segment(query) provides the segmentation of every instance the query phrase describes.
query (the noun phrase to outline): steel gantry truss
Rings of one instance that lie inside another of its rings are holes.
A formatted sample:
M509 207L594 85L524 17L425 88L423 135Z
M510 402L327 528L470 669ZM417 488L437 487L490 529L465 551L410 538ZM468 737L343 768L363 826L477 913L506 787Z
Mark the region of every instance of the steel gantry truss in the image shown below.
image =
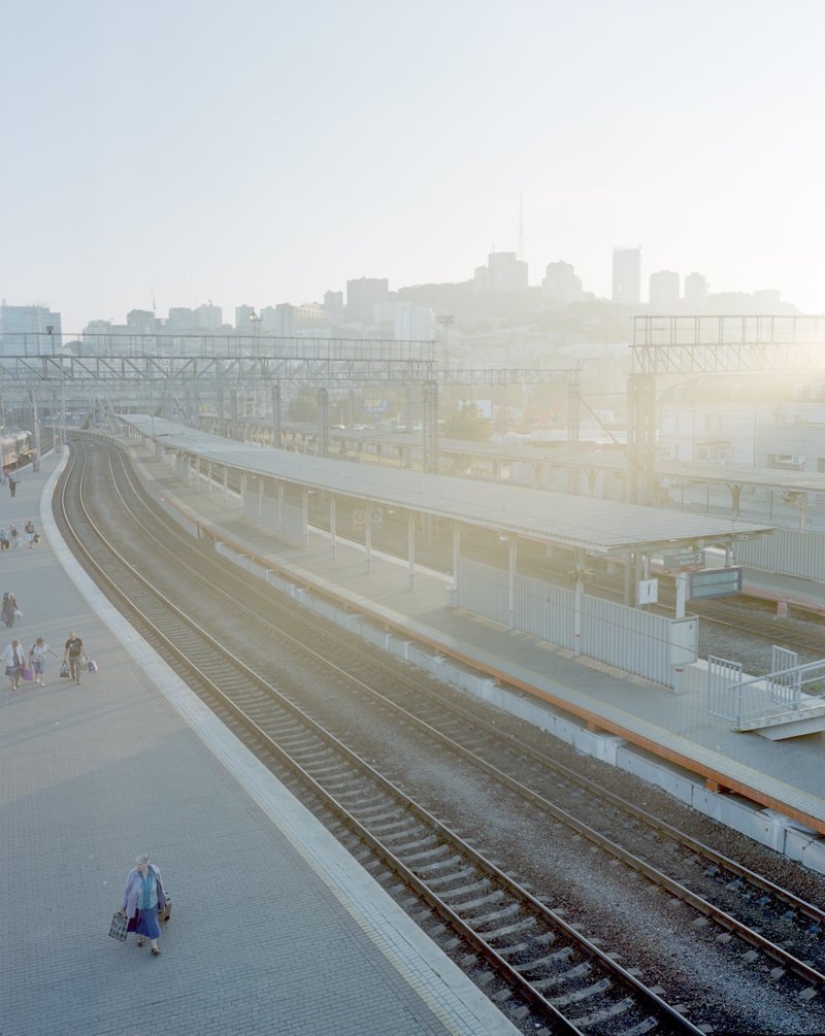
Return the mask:
M189 382L202 381L269 382L281 380L366 381L424 381L432 376L432 361L425 358L363 357L346 359L325 357L278 357L218 356L198 357L163 355L129 356L79 355L68 354L52 356L0 356L0 377L6 383L67 382L78 386L92 384L119 384L127 387L147 380Z
M64 402L67 389L77 393L116 387L148 394L152 412L177 387L188 393L199 385L212 384L223 413L225 388L230 388L231 427L237 424L238 389L269 384L272 393L273 443L282 443L281 382L319 382L321 453L326 456L329 448L329 397L325 385L336 382L363 383L387 382L404 385L409 405L412 383L423 385L424 469L437 470L438 395L440 388L451 386L493 387L511 385L568 384L568 434L571 442L579 441L579 367L559 369L538 368L435 369L435 342L405 342L309 339L237 339L255 348L241 348L218 355L203 353L203 344L213 339L199 339L202 349L197 355L170 352L170 347L180 340L174 336L129 336L129 352L77 354L69 351L0 356L0 377L6 385L46 386L62 390ZM166 351L140 352L138 346L158 345L163 337ZM172 396L172 406L181 409L181 402Z
M581 372L581 364L575 367L558 369L546 368L494 368L437 370L434 375L439 384L446 387L451 385L491 387L515 384L534 385L541 384L578 383Z
M409 361L434 363L436 353L435 340L409 340L281 336L224 334L179 334L168 332L141 335L126 333L84 333L76 338L81 348L72 347L71 352L81 352L87 356L116 356L137 358L150 356L207 357L290 358L299 357L317 360L370 360L392 358L400 362ZM59 346L69 335L56 336L50 333L32 333L0 332L0 353L34 358L49 355L56 357L71 355Z
M632 373L637 374L688 374L745 371L797 371L825 369L825 316L746 316L640 316L635 318L632 348Z
M442 388L452 385L490 387L518 384L533 385L578 382L581 368L523 368L437 369L432 359L426 356L398 358L390 354L352 357L308 356L299 353L289 356L266 356L226 355L192 356L167 354L125 355L78 355L67 353L54 355L0 355L0 376L7 382L121 383L127 385L147 379L181 381L213 380L232 381L277 381L281 380L426 382L435 380Z
M656 376L661 375L688 375L729 372L783 372L825 370L825 316L749 316L639 316L634 318L631 371L628 387L628 449L630 502L645 503L652 488L656 445Z

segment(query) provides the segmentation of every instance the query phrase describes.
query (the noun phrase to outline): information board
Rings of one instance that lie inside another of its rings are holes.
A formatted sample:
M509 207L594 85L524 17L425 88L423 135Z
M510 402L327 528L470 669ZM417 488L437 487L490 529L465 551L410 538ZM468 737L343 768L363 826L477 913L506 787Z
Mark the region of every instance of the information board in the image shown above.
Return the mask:
M692 549L683 550L662 554L662 568L665 573L676 573L704 569L705 564L703 551Z
M689 599L701 599L728 596L742 593L743 571L742 565L728 568L708 569L688 573L689 583Z

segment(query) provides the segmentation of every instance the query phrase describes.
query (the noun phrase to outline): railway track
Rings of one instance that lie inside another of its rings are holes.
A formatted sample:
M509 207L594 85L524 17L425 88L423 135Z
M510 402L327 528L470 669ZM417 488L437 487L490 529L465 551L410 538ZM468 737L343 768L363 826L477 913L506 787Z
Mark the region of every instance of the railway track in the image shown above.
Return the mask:
M229 722L242 725L245 739L300 779L309 792L361 848L415 892L448 930L447 945L457 938L470 945L495 976L496 996L513 998L509 1010L516 1016L523 1005L546 1014L552 1031L632 1033L698 1031L683 1016L684 1005L671 1006L597 945L598 936L587 939L539 894L535 894L435 817L429 808L400 793L399 781L390 782L331 731L333 720L346 728L351 704L342 707L343 720L328 709L321 724L205 632L202 622L185 616L139 576L123 557L107 551L102 569L135 611L133 621L191 683L197 685ZM554 764L546 755L508 737L476 714L445 701L442 693L390 670L348 639L325 631L323 641L332 641L337 674L350 682L356 695L393 712L393 724L403 723L485 773L487 777L581 839L600 849L724 930L711 937L722 947L734 936L754 946L748 965L771 959L771 982L786 984L789 997L805 997L824 982L812 960L821 959L822 912L648 815ZM181 559L200 582L197 599L213 597L212 608L235 580L251 595L250 584L167 527L158 541L156 518L122 474L116 476L125 500L108 522L122 528L126 505L143 508L143 532L128 536L139 557L153 541L162 566ZM99 546L113 533L81 508L83 479L67 478L64 498L74 526ZM764 926L771 917L778 918L774 939L735 915L749 912ZM281 638L286 617L266 594L268 618ZM244 607L234 595L232 608L246 607L259 622L264 606L256 599ZM665 872L659 861L669 859L682 881ZM329 666L314 650L306 665ZM383 689L377 690L363 679L365 669ZM318 646L317 620L308 620ZM786 948L789 940L800 956Z

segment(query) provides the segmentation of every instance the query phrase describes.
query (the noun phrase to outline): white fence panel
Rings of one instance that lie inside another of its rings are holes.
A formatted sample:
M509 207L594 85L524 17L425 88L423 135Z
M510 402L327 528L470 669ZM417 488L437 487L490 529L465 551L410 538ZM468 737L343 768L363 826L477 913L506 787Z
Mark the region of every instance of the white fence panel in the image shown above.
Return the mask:
M666 685L672 685L674 664L683 665L696 660L696 643L689 644L698 628L695 617L677 620L586 595L583 601L581 650L586 654L630 672ZM679 633L688 633L687 637L680 637L682 652L674 661L672 630L681 625L685 626ZM698 642L698 631L695 635Z
M708 656L706 695L706 708L710 714L732 722L736 720L738 712L738 685L743 679L743 664L713 656Z
M574 620L575 594L572 590L527 577L520 576L516 581L515 612L515 627L533 635L572 650L574 646Z
M738 542L734 545L734 553L737 563L759 569L820 580L825 580L825 534L782 529L776 529L771 535Z
M508 625L508 575L506 571L490 566L464 560L459 562L458 592L456 602L458 606L481 615L493 621Z
M583 594L581 622L581 651L590 657L667 686L674 685L674 669L695 662L698 652L698 623L695 617L673 619ZM457 605L491 620L552 642L570 650L575 650L575 619L576 593L572 590L519 575L514 581L513 614L509 612L508 571L464 559L459 563Z

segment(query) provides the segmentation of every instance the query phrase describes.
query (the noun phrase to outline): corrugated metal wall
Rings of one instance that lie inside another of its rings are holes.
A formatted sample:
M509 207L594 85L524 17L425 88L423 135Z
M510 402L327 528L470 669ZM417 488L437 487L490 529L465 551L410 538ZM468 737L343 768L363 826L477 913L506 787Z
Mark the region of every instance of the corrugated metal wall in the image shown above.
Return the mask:
M584 594L582 603L581 638L580 653L667 686L674 686L674 666L683 666L695 660L698 653L698 622L695 617L672 619ZM509 613L508 574L505 570L465 560L459 562L457 605L489 619L575 651L575 590L517 575L514 586L514 608L512 618Z
M572 649L574 643L574 615L575 593L569 589L527 577L519 576L516 581L515 606L515 627L540 638ZM504 576L506 602L507 573L500 573Z
M583 605L581 648L583 653L667 686L672 686L674 682L673 668L694 662L698 654L698 620L693 616L680 620L644 611L640 609L585 595Z
M757 539L737 542L734 546L734 555L737 563L769 571L821 580L825 580L825 534L777 529L771 534Z
M461 560L459 564L458 592L456 601L459 606L502 624L508 625L508 579L507 572L500 569L478 563Z

